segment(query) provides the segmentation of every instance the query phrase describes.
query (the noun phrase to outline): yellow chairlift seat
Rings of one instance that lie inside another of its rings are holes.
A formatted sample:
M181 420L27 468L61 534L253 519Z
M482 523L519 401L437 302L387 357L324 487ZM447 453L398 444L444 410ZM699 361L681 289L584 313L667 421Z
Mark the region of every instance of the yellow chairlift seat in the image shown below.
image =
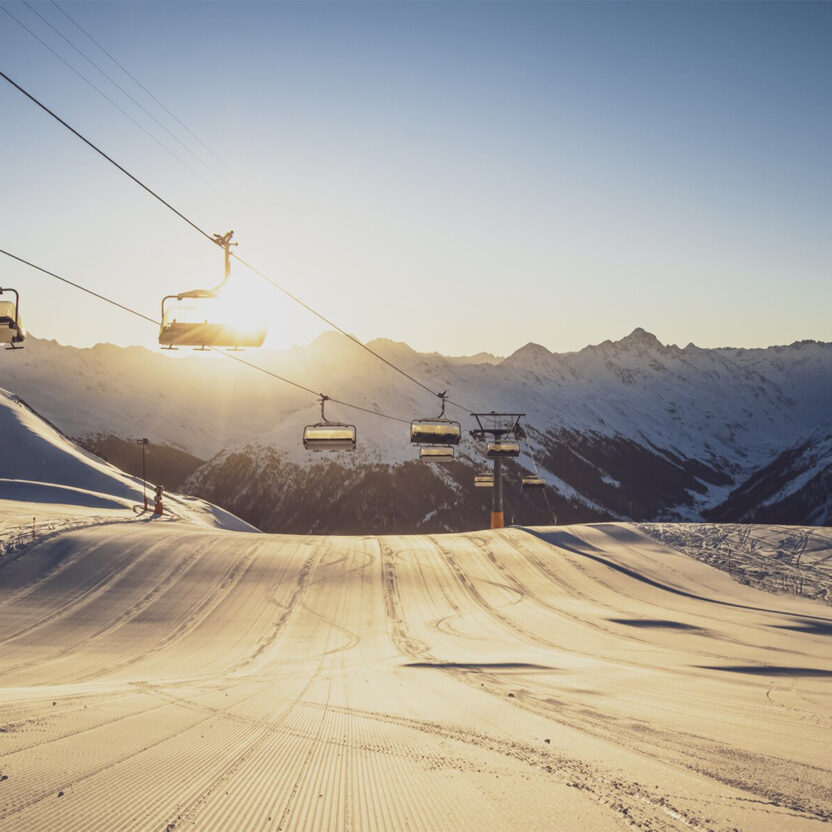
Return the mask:
M494 484L494 479L493 474L482 474L474 476L474 486L478 488L493 488Z
M544 479L539 476L533 475L527 475L522 478L521 487L523 489L541 489L546 487L546 483Z
M513 440L500 439L487 443L486 450L486 455L488 459L501 458L511 458L520 456L520 447L519 442Z
M427 462L446 463L454 460L454 451L452 447L442 446L431 446L427 447L421 447L419 457L422 460Z
M222 347L237 348L262 346L266 333L266 324L261 321L251 323L242 321L229 310L227 302L214 291L198 289L167 297L162 302L162 320L158 342L165 347Z
M356 426L331 423L306 425L303 435L303 443L306 450L321 451L356 450Z
M15 301L0 300L0 343L9 345L8 348L15 349L25 338L25 331L20 313L19 300L16 290L10 289L0 289L0 293L9 292L15 295Z
M453 446L459 444L461 436L461 427L458 422L441 419L418 419L411 422L410 440L412 444L423 445L438 445Z

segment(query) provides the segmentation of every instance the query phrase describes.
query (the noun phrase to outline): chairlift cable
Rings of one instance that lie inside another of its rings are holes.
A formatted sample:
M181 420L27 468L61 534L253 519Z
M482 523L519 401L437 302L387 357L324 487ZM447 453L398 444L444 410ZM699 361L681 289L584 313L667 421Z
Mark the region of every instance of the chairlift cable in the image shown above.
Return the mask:
M100 148L75 129L53 111L9 77L6 73L0 70L0 76L33 102L100 155L175 214L210 241L215 244L215 238L175 208L157 193L122 166ZM5 7L0 6L5 11L10 14Z
M527 451L532 462L535 471L535 475L539 477L539 471L531 446L531 445L527 435L524 439ZM553 512L545 486L542 491L549 515L552 516Z
M218 243L215 238L182 213L83 135L72 127L52 110L14 81L0 69L0 76L8 82L114 166L212 243ZM236 254L231 254L236 260L262 278L331 327L345 336L384 363L432 395L439 397L438 393L384 357L297 297L260 270ZM447 403L454 405L470 414L475 412L450 399L446 399Z
M436 392L420 381L390 361L322 314L307 304L268 275L233 252L232 257L295 302L317 317L329 326L342 334L381 361L432 395L443 399L444 401L470 413L474 412L467 408Z
M62 282L70 286L108 303L145 320L151 323L158 325L158 321L148 316L79 284L48 270L10 252L0 249L0 253Z
M387 414L343 401L340 400L333 397L328 397L328 400L334 403L370 414L380 416L401 423L410 425L410 421L405 419Z
M144 314L139 311L44 268L6 250L0 248L0 253L10 258L59 281L157 326L161 325L159 320ZM207 347L212 351L265 374L275 379L311 394L317 398L321 395L318 391L280 375L270 370L240 357L234 354L215 347ZM376 416L399 422L409 424L407 420L382 412L330 397L326 397L331 401L342 406L358 410Z
M527 436L524 439L524 441L528 454L532 462L534 470L536 476L539 476L539 472L537 464L532 451L530 443Z
M79 47L42 14L37 10L29 0L23 0L23 4L42 21L88 63L102 75L137 107L143 112L185 150L189 153L212 174L219 177L227 186L229 184L212 169L186 144L128 91L123 87L103 68L91 58ZM61 11L59 7L53 3Z
M118 67L184 130L212 156L240 181L247 185L243 179L174 113L161 101L109 51L64 9L54 0L50 0L53 6L62 14L77 28L102 52Z
M136 119L112 98L61 55L28 26L4 6L0 6L0 10L2 10L80 78L106 100L168 153L179 163L219 195L223 196L211 183Z

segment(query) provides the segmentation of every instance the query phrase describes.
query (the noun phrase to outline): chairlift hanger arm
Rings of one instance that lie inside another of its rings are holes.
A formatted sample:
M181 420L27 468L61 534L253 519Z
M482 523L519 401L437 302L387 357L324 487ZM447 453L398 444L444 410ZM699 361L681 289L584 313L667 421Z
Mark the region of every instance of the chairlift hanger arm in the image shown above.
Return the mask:
M320 394L320 400L321 420L322 424L329 424L325 414L325 402L329 400L329 397L324 394Z
M230 277L230 258L231 256L230 247L239 245L235 242L231 242L234 232L235 231L231 230L224 235L216 234L213 235L214 242L224 250L224 279L215 287L211 291L216 292L223 287Z

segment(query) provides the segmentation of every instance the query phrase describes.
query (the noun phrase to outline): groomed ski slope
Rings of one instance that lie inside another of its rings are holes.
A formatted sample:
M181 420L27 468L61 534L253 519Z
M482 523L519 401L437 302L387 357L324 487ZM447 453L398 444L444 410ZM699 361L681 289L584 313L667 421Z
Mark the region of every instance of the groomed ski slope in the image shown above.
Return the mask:
M94 526L61 534L3 561L0 573L0 827L5 831L415 829L419 830L824 829L832 816L832 619L828 607L753 591L621 524L427 537L304 537L242 534L162 521Z

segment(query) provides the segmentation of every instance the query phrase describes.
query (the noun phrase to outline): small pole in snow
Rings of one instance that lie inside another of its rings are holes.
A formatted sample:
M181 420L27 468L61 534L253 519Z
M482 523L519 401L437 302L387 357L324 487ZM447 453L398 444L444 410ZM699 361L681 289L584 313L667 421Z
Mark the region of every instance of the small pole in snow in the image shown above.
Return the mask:
M146 437L135 441L140 444L142 448L142 470L143 492L144 511L148 511L148 505L146 485L146 466L145 459L146 447L149 441Z
M34 543L36 533L35 532L35 517L33 516L32 536L32 539Z

